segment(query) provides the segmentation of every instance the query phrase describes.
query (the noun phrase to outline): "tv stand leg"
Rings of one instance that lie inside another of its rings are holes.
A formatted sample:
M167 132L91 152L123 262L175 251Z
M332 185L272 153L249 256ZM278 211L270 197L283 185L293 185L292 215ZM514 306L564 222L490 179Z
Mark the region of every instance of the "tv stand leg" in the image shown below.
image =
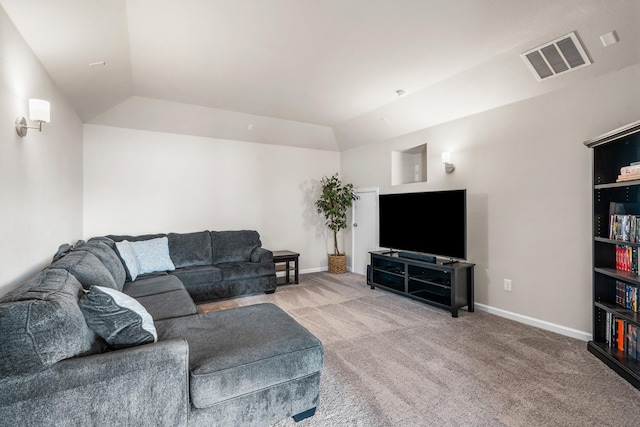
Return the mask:
M452 317L457 318L458 316L458 308L452 308Z

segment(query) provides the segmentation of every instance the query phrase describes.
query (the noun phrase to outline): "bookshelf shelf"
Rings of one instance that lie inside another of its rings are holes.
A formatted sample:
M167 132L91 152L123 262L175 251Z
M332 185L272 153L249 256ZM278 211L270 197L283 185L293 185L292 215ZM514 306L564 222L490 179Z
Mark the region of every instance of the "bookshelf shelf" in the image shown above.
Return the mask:
M633 225L636 216L640 217L640 179L617 182L622 168L640 160L640 121L586 142L586 146L592 149L593 183L593 273L592 284L593 336L587 347L589 351L637 388L640 388L640 311L640 296L640 277L637 273L640 242L625 241L634 239L632 226L626 227L627 219ZM625 234L611 233L612 215L626 215L622 219L613 216L618 231L623 229ZM612 239L614 234L618 234L618 239Z
M432 263L406 258L398 257L397 253L391 254L379 251L370 253L371 261L367 282L371 288L379 287L385 290L404 295L413 299L433 305L451 311L453 317L458 317L458 310L466 305L469 312L474 312L473 293L473 272L474 264L458 262L452 264Z

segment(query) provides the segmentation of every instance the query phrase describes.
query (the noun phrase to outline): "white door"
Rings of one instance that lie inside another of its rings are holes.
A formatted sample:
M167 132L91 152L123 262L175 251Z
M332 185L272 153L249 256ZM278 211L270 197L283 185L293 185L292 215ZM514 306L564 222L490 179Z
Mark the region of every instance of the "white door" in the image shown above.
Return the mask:
M353 226L352 231L353 240L352 245L353 251L351 271L358 274L366 275L367 267L370 261L369 251L378 250L378 189L362 189L354 191L360 198L354 202L353 209Z

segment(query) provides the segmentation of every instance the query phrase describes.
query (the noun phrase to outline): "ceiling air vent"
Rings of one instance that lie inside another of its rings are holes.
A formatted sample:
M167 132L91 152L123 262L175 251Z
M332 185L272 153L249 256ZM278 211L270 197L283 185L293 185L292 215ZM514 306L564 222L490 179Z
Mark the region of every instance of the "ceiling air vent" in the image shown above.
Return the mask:
M541 81L550 77L578 69L591 64L591 62L574 31L555 40L544 44L521 54L521 56L530 68L538 80Z

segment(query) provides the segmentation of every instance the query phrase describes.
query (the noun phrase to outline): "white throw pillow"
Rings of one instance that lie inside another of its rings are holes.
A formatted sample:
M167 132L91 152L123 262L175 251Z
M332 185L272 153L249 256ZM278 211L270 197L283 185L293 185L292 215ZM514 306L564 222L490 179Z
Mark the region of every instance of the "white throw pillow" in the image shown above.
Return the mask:
M135 280L140 273L137 258L130 241L124 240L123 241L114 243L118 252L125 265L131 281L135 281Z
M176 269L170 257L167 237L161 237L148 240L130 242L132 248L138 263L139 270L138 274L142 274L156 272L171 271Z

